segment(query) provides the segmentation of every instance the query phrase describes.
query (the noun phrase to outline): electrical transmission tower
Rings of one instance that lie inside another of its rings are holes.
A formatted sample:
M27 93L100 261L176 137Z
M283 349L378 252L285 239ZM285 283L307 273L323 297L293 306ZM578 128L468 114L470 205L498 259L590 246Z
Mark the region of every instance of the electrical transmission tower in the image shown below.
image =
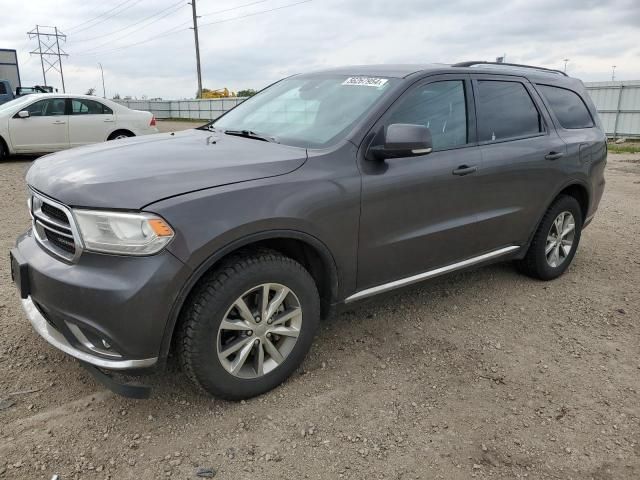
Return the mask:
M57 29L57 27L43 26L36 25L34 30L27 32L29 39L37 38L38 42L38 46L37 50L31 51L31 54L40 56L44 84L47 86L46 73L52 69L60 74L63 92L66 93L62 65L62 57L69 56L60 47L60 42L66 42L66 35Z

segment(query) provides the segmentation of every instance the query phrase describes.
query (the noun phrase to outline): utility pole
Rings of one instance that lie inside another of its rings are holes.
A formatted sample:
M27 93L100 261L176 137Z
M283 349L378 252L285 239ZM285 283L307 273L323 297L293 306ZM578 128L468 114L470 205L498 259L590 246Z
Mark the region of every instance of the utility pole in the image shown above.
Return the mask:
M201 72L200 53L199 49L198 28L198 18L196 10L196 0L192 0L190 3L192 7L193 21L193 26L195 42L195 47L197 67L197 75L198 83L197 98L201 98L202 94L202 79Z
M62 64L62 56L69 56L60 47L60 40L66 43L66 35L57 29L57 27L43 26L36 25L34 30L27 32L30 39L37 38L38 42L38 49L30 52L30 54L39 55L41 59L41 64L44 84L47 85L46 72L53 69L60 74L63 92L66 92ZM50 57L56 57L51 61Z
M570 59L565 58L564 61L564 71L566 74L567 64L568 63Z
M103 98L107 99L106 98L106 92L105 88L104 75L103 68L101 63L98 63L99 66L101 70L102 83L103 89Z
M613 65L612 68L612 74L611 81L615 81L615 73L616 65Z

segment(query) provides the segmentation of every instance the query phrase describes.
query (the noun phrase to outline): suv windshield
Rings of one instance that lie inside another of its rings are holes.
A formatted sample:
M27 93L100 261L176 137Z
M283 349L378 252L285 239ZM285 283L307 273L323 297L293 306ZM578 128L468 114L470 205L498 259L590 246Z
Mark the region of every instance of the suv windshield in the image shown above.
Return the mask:
M343 138L363 114L372 108L376 103L398 80L396 79L366 76L325 75L306 75L284 79L247 100L225 115L212 123L218 129L239 132L246 132L284 144L306 148L319 148L328 146Z

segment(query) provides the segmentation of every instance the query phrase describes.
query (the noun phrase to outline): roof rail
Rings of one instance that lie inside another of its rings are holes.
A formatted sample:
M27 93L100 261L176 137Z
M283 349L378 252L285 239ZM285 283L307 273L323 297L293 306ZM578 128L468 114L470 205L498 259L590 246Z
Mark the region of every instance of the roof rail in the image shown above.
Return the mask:
M497 62L481 61L468 61L464 62L461 62L451 65L453 67L468 67L476 65L484 65L482 64L490 65L507 66L532 69L568 76L566 73L560 70L522 64L508 63Z

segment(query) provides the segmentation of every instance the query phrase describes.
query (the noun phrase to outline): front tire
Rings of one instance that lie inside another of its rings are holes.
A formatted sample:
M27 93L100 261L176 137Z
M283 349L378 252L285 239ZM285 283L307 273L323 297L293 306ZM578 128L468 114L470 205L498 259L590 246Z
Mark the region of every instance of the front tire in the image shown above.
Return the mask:
M545 214L535 234L525 257L517 263L519 270L529 276L542 280L552 280L563 274L571 263L575 255L581 236L583 221L581 208L578 202L573 196L561 195L554 201Z
M311 346L320 319L320 305L318 292L314 280L305 268L294 260L274 251L263 250L233 256L205 278L189 298L181 318L181 328L178 340L178 351L183 371L194 384L217 397L232 400L249 398L269 391L286 380L302 362Z

